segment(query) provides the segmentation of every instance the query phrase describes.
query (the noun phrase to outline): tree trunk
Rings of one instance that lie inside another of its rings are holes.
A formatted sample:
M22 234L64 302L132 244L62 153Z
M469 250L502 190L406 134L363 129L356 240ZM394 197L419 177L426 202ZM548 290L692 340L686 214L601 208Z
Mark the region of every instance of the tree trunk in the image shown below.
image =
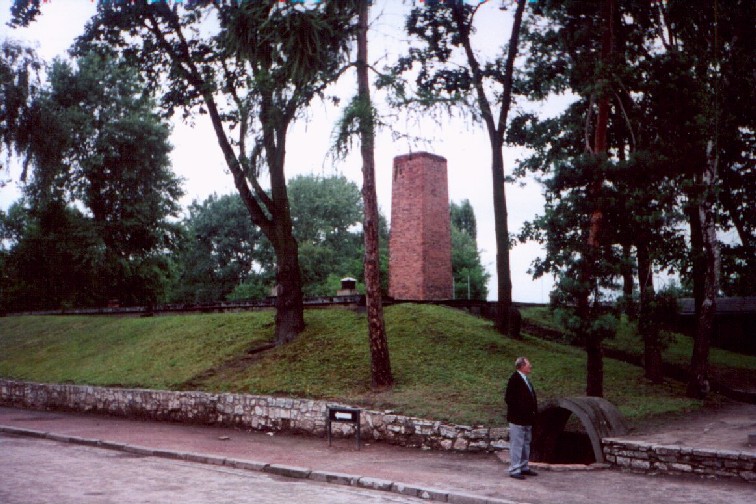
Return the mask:
M702 231L702 225L701 216L695 203L692 203L685 209L689 219L689 224L691 235L691 269L693 284L693 290L694 304L696 316L699 314L704 297L705 271L706 271L705 257L703 253L704 241ZM700 196L694 193L687 196L694 201Z
M652 267L648 251L648 243L643 239L638 242L638 273L640 297L640 312L638 320L638 330L644 342L644 361L645 377L654 383L661 383L663 379L662 349L659 337L659 328L653 308L655 293L653 282Z
M588 187L588 197L594 206L591 214L588 232L585 257L581 261L580 277L582 290L577 301L578 311L585 333L585 344L587 356L587 377L586 392L588 396L603 397L603 366L601 342L600 336L590 329L592 322L592 316L589 304L589 297L593 291L596 282L595 264L600 255L600 246L604 217L601 198L603 181L596 179ZM597 161L597 166L605 158L608 148L607 134L610 108L609 91L604 89L598 101L598 109L593 149L593 154ZM605 0L603 11L605 25L602 40L601 65L608 67L613 56L615 37L614 33L616 10L615 0Z
M275 345L282 345L293 341L296 337L305 327L303 311L304 311L301 275L298 259L298 245L291 233L291 228L289 228L289 236L281 240L275 249L277 262L276 289Z
M634 279L632 263L631 246L628 242L623 245L623 262L621 268L621 273L623 280L623 294L625 306L625 314L629 320L635 320L637 317L635 302L633 297L634 283Z
M497 305L495 326L500 333L519 338L519 331L510 331L510 319L512 308L512 288L510 264L510 250L503 156L502 152L504 135L506 131L508 114L510 109L513 80L514 63L518 50L520 33L525 2L519 2L515 12L513 26L510 38L506 62L499 117L495 119L483 84L484 76L472 47L470 38L471 28L465 21L464 5L460 2L453 4L452 12L471 71L476 94L482 117L487 129L492 155L492 167L493 197L497 253L496 257L497 279ZM516 313L515 320L519 320Z
M691 371L687 391L688 397L701 398L706 396L710 390L710 386L708 378L708 363L710 344L714 331L716 308L716 297L719 286L719 272L720 264L718 244L716 234L715 209L715 189L717 173L717 157L714 151L714 144L711 140L707 147L707 161L702 178L703 195L698 201L698 214L701 227L701 231L705 269L703 291L703 300L697 315L697 324L691 361Z
M493 152L492 167L494 212L495 222L495 234L497 250L496 257L497 281L497 299L496 328L502 334L509 334L513 336L510 330L510 311L512 307L512 289L510 259L510 250L508 224L508 217L505 187L504 165L501 143L498 147L492 146Z
M266 207L271 216L269 217L255 198L253 191L249 185L241 163L237 157L224 129L220 113L211 94L207 93L203 96L219 143L227 165L234 179L235 186L250 215L253 224L260 227L263 233L270 241L275 251L277 264L276 284L276 293L275 344L280 345L293 341L304 328L304 310L301 274L298 261L298 245L293 235L284 170L285 154L286 127L282 126L279 132L273 131L269 121L263 121L267 128L265 145L268 156L271 188L271 197ZM277 142L272 139L277 135Z
M362 110L369 110L369 116L360 117L361 152L363 164L363 182L362 193L364 205L364 214L363 225L365 252L364 261L368 325L371 357L371 381L374 388L389 388L393 383L387 337L385 329L380 281L379 242L379 217L375 181L374 136L374 120L371 106ZM367 60L367 40L369 0L360 0L359 13L357 72L359 99L361 103L371 105Z

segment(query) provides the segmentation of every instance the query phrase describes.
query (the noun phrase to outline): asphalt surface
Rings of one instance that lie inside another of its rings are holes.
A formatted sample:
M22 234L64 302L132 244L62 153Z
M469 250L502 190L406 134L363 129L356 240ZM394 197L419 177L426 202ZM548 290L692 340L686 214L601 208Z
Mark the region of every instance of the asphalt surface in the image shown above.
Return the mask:
M76 504L167 503L196 504L212 503L255 504L279 504L295 502L299 504L351 504L357 502L373 504L410 504L423 502L419 499L352 486L334 485L309 480L288 478L254 471L147 456L87 446L14 435L0 434L0 471L4 474L13 474L14 478L4 478L0 488L0 501L4 504Z
M506 465L496 455L436 452L402 448L379 443L364 444L358 451L353 439L335 439L330 447L325 439L276 434L272 435L221 428L141 421L82 414L0 408L0 502L242 502L243 491L226 499L221 490L234 491L275 482L275 490L258 492L281 500L253 500L249 502L412 502L419 499L476 504L492 503L579 504L590 502L633 504L643 501L688 504L751 504L756 501L756 485L747 482L686 477L650 476L603 469L541 467L538 476L519 481L507 477ZM45 466L47 474L59 473L62 483L82 477L74 456L95 457L91 463L112 474L128 474L129 469L137 471L135 477L125 477L123 483L110 485L108 476L96 477L90 490L98 500L70 500L62 493L59 499L44 500L44 496L69 487L88 489L90 482L67 485L51 483L47 488L35 484L34 471ZM138 478L142 467L155 471L167 470L166 476L152 478L149 486ZM209 473L210 483L194 485L196 473ZM323 495L323 500L308 500L297 493L302 488L307 496ZM327 493L333 489L354 491L346 496ZM128 498L107 499L126 488ZM139 460L138 466L118 467L125 462ZM245 487L248 478L266 477ZM15 488L13 497L1 492ZM184 499L187 494L196 500Z

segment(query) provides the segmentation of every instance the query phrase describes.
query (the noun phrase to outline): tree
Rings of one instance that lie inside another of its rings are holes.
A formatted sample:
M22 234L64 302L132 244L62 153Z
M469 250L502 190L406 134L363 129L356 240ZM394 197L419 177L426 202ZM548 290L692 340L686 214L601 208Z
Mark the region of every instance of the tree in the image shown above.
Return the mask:
M329 279L336 275L339 279L348 276L360 277L362 270L362 241L357 226L362 222L363 206L359 187L342 176L319 177L315 176L297 176L289 181L288 186L295 237L300 245L300 260L303 276L305 293L310 296L324 296L336 294Z
M505 177L502 151L506 132L513 88L514 63L518 50L520 29L526 2L518 2L507 52L491 62L483 64L473 48L472 39L475 17L483 3L472 6L465 2L438 3L413 9L407 20L407 32L423 44L424 48L411 47L408 54L392 69L392 76L416 71L417 94L411 97L402 82L392 82L399 103L413 102L426 109L435 107L462 108L484 123L491 148L491 163L497 256L496 262L498 304L496 326L501 333L509 332L509 315L512 308L512 288L509 255L510 244L505 189ZM453 49L460 49L462 54L456 58ZM494 95L487 92L487 87L495 87ZM495 113L496 105L500 110Z
M654 10L664 51L660 56L674 66L677 74L687 79L685 106L688 118L686 152L674 152L673 160L679 167L687 199L686 210L690 223L691 239L691 269L696 303L697 325L691 362L691 377L687 391L690 397L703 397L708 391L708 350L714 327L717 294L719 290L720 260L717 230L720 225L736 228L741 244L739 248L746 254L741 260L744 266L753 262L754 221L746 209L753 196L745 196L753 182L754 128L754 87L756 76L741 69L756 56L752 26L754 7L751 2L735 1L722 3L697 1L687 5L678 1Z
M102 295L106 298L118 298L128 304L153 304L161 294L167 270L164 253L172 248L177 228L168 220L178 214L178 199L182 194L179 181L170 169L169 127L154 112L155 105L150 96L145 94L134 70L106 54L91 53L77 59L77 68L60 60L54 61L49 74L49 85L34 99L29 111L17 129L16 144L34 171L24 190L33 208L56 208L57 204L80 204L90 212L95 232L104 245Z
M465 199L459 204L452 202L450 206L450 213L452 226L465 233L474 240L477 240L477 226L474 211L469 199Z
M10 209L3 225L6 236L11 237L11 244L4 256L2 275L2 305L4 309L15 311L57 309L91 305L103 300L102 280L104 276L102 245L91 220L85 217L79 210L65 206L60 200L54 200L32 209L26 208L20 203L15 203Z
M186 238L178 262L181 277L174 289L173 300L183 302L202 302L226 299L266 298L275 282L275 255L269 241L248 219L246 210L238 195L230 194L222 196L211 196L201 203L195 201L189 208L189 215L184 223ZM309 296L333 296L339 287L339 280L345 276L362 277L363 242L362 234L358 227L362 218L362 203L359 187L342 176L323 177L310 175L296 177L287 182L294 233L299 246L304 293ZM386 234L385 219L382 223L382 233Z
M476 222L474 212L469 200L463 200L459 205L453 202L450 206L452 242L452 268L454 279L454 299L476 299L485 300L487 296L487 283L490 277L481 263L480 254L477 247L476 234Z
M585 261L592 251L579 248L587 240L570 238L572 230L583 229L589 238L592 225L598 224L600 252L594 275L596 292L615 288L610 280L628 268L619 258L635 248L641 301L639 327L645 341L647 377L660 380L660 342L653 312L658 303L650 280L653 268L670 269L692 278L698 298L702 301L706 275L712 282L716 271L714 228L718 182L713 178L705 185L702 166L710 172L726 158L733 168L727 193L738 195L732 225L744 224L742 196L750 183L746 167L753 151L752 120L745 97L753 94L752 75L734 70L753 55L746 20L751 6L733 4L718 10L709 2L672 2L649 5L628 0L604 4L615 11L610 38L616 42L614 53L623 59L596 57L604 52L596 33L606 33L607 19L590 3L550 2L540 7L548 22L534 24L526 39L531 45L525 85L532 98L570 89L581 97L559 118L539 121L524 117L516 119L512 137L522 135L538 152L522 166L555 173L549 181L546 212L523 234L549 240L546 259L535 263L536 272L563 271L573 254ZM599 129L601 113L591 114L601 95L609 97L606 162L581 155L581 143L595 150L586 131ZM712 58L718 25L728 58ZM689 243L679 229L685 215L690 223ZM582 278L577 270L567 274L564 286L574 286L573 277ZM726 95L717 92L718 79L732 87ZM710 150L711 138L721 138L718 149ZM716 77L727 68L727 78Z
M200 1L173 6L166 3L141 0L127 3L105 2L98 5L98 12L78 44L78 50L104 45L117 50L136 64L153 87L161 90L161 104L168 114L181 109L187 118L198 112L209 116L226 163L252 221L272 243L277 263L276 344L292 341L304 327L301 274L298 262L298 245L293 236L284 169L288 128L315 97L321 96L346 68L344 62L347 43L353 33L355 12L353 2L323 2L313 6L270 0L255 2L220 2ZM35 16L39 1L33 0L25 10L14 12L16 24L27 23ZM220 29L211 35L201 23L207 16L217 19ZM270 193L263 189L261 177L266 169Z
M363 203L364 273L368 322L368 331L371 360L371 381L374 388L382 389L392 386L394 381L391 371L389 351L383 313L381 278L381 262L379 238L381 221L378 209L375 182L375 143L376 115L370 95L368 52L368 32L369 0L358 0L357 56L356 67L358 93L347 108L343 118L339 121L334 149L339 156L345 156L349 148L353 134L359 136L363 178L362 195Z
M254 227L240 198L233 194L223 196L211 195L201 203L194 201L189 208L189 214L184 223L186 237L177 259L179 271L171 298L175 302L217 302L230 296L239 285L247 285L247 293L256 293L258 298L268 296L275 277L274 259L268 243L262 244L264 238L258 229ZM257 289L249 289L253 284Z
M0 47L0 156L5 149L8 159L12 153L15 146L19 125L29 108L32 99L39 87L39 72L43 65L32 49L4 39ZM0 158L0 172L4 167ZM4 185L5 181L0 180L0 188Z
M532 158L533 164L547 170L553 169L553 177L546 181L548 194L544 216L533 223L539 232L531 234L532 229L526 225L523 235L547 241L547 260L537 265L538 272L552 271L559 275L557 290L551 299L559 306L566 325L584 345L587 357L587 395L603 396L603 364L601 340L614 332L614 321L601 305L601 289L611 287L611 280L620 270L619 253L613 247L607 231L613 228L606 223L609 201L616 196L613 186L606 181L617 168L617 161L609 143L617 140L610 128L617 123L617 114L621 107L616 90L622 81L621 14L614 0L605 0L600 3L551 2L539 8L539 12L548 18L548 23L534 22L526 35L530 48L525 82L521 85L532 97L541 98L552 92L570 89L581 98L557 120L547 121L537 128L541 151ZM558 129L566 129L568 134L560 133ZM624 151L624 146L611 146Z

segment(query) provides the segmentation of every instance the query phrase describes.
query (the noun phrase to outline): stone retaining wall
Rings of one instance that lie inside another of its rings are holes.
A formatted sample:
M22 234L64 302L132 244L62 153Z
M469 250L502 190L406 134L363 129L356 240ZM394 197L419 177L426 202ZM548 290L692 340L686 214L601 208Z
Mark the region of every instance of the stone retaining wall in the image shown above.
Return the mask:
M116 416L188 423L232 426L261 431L283 431L303 433L323 437L326 433L326 406L335 404L322 401L243 394L215 393L192 391L181 392L135 389L110 388L64 384L44 384L0 379L0 405L36 409L44 409L102 413ZM361 414L361 439L381 441L403 446L456 451L496 451L508 447L508 428L495 428L464 426L377 411L363 410ZM352 436L356 427L350 423L332 423L333 436Z
M756 452L721 451L672 445L662 445L618 439L604 438L602 444L606 461L613 466L645 473L688 474L724 478L738 478L751 482L756 482Z

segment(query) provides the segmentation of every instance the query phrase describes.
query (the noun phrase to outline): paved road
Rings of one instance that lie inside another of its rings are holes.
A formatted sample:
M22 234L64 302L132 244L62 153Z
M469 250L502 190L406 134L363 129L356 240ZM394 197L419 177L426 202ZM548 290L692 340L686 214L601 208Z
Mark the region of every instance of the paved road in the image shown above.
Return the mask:
M356 502L372 504L416 504L424 501L385 492L273 476L262 473L137 455L116 451L44 440L0 434L0 502L4 504L93 504L154 503L213 504L232 503L279 504L295 502L299 504L352 504Z
M236 473L232 466L186 465L167 454L191 453L200 456L280 467L296 467L322 475L344 475L381 482L401 482L408 489L444 489L459 502L485 502L492 498L497 502L543 504L585 504L589 502L612 504L662 503L671 504L756 504L756 484L742 481L687 477L648 476L611 470L543 470L539 476L523 482L506 477L506 466L494 455L427 451L403 448L380 443L366 443L357 451L352 439L338 439L331 448L324 439L278 434L274 436L226 428L131 420L98 415L16 409L0 407L0 428L19 431L18 437L0 437L0 504L72 503L147 502L137 498L142 490L154 492L151 502L265 502L260 495L267 492L245 482L258 481L253 476L263 476L262 481L271 481L286 489L317 489L304 492L305 497L287 494L283 500L267 502L391 502L418 503L406 494L374 491L365 486L349 487L332 484L325 489L334 489L340 497L332 497L318 486L310 486L318 480L270 479L272 474L251 470ZM66 488L70 480L79 493L69 500L70 494L58 496L58 483L36 484L35 470L62 474L60 488ZM83 464L74 459L55 462L58 456L80 448L97 451L96 461ZM228 475L229 482L176 474L165 468L197 468L197 474ZM25 440L32 449L17 453L12 460L9 440L19 443ZM152 453L162 453L161 457L134 458L135 450L117 449L118 446L143 449ZM148 478L142 476L142 464L164 468ZM187 494L174 497L172 485L190 488ZM110 450L91 447L98 441L112 445ZM38 490L39 500L30 500L29 488ZM84 492L102 492L103 487L109 494L84 496ZM114 464L130 461L111 470L100 468ZM82 473L76 466L95 468ZM323 499L319 501L307 500L312 494ZM99 481L108 481L102 488L95 484ZM69 438L77 440L69 443L58 441ZM85 476L90 473L96 474L88 482ZM116 475L111 488L110 474Z

